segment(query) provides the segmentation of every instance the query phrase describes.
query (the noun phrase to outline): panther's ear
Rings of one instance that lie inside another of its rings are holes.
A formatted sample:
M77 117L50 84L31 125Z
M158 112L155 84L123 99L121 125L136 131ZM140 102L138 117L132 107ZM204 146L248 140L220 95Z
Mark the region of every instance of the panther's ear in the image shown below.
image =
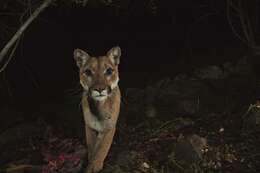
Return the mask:
M80 49L75 49L74 52L74 58L79 68L81 68L86 62L90 57L89 54L84 51Z
M121 51L120 47L118 46L111 48L107 53L108 58L110 58L115 65L118 65L120 63Z

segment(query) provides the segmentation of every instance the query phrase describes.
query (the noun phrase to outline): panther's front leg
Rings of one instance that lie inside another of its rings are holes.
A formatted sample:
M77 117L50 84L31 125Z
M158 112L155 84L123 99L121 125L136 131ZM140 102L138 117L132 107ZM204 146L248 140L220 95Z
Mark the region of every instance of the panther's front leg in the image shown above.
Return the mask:
M85 129L86 139L87 149L88 161L90 161L92 157L94 148L96 141L95 143L97 136L97 132L89 127L90 126L85 125Z
M104 127L103 130L104 131L99 131L97 136L96 136L94 145L91 152L91 158L89 158L89 164L87 169L87 173L94 173L100 171L103 167L104 161L108 153L113 141L113 139L115 132L115 124L111 124L112 122L108 120L107 121L103 121L102 126Z

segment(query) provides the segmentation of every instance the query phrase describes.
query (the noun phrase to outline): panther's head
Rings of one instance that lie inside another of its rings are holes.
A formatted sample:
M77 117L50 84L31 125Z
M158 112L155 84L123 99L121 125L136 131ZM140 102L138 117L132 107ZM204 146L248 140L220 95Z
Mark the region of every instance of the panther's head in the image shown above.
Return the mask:
M120 47L113 47L113 48L109 50L105 56L95 57L90 55L84 51L80 49L75 49L74 52L74 58L79 68L80 82L84 90L88 92L90 97L96 101L100 101L104 100L109 96L113 89L117 87L118 85L119 77L118 66L120 61L121 51Z

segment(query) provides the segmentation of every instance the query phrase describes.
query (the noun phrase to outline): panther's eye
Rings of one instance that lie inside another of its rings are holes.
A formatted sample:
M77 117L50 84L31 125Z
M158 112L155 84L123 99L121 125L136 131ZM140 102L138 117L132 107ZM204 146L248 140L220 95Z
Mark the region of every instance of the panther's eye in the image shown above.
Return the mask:
M113 71L113 69L112 68L108 68L107 70L106 68L105 75L109 75L108 76L112 75Z
M91 76L93 74L91 70L90 69L86 69L84 73L88 76Z

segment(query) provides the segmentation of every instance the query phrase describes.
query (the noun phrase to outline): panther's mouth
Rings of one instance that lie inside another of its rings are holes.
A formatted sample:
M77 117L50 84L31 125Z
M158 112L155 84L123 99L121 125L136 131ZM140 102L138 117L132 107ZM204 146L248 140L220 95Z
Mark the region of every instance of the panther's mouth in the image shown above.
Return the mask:
M101 95L103 94L95 96L96 97L106 97L108 95Z
M95 99L94 100L98 101L102 101L106 99L107 97L107 95L97 95L91 98Z
M109 98L109 92L110 94L109 89L105 89L99 90L101 89L97 89L93 88L95 89L91 89L91 96L94 100L99 101L101 101L105 100L108 96Z

